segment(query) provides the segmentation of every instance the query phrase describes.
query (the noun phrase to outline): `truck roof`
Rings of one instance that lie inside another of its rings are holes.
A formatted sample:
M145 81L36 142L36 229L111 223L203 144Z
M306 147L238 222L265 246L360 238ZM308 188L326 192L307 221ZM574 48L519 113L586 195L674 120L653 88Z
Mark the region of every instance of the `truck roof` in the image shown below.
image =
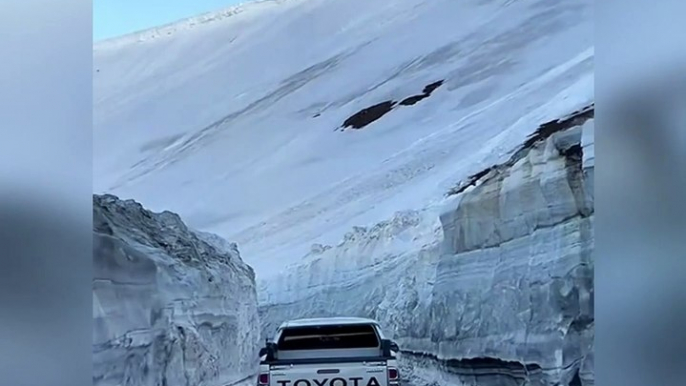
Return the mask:
M330 317L326 318L318 318L300 319L288 321L281 324L280 328L317 326L334 325L342 325L365 324L378 324L378 322L372 319L353 317Z

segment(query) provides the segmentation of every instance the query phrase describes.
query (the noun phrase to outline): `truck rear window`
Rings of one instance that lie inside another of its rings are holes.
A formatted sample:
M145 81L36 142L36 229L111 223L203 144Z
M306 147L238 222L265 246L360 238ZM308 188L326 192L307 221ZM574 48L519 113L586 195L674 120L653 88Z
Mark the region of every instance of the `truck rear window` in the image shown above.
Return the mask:
M283 332L277 343L279 350L306 350L339 349L368 348L380 347L380 344L375 330L372 325L332 325L328 326L300 327L286 328Z

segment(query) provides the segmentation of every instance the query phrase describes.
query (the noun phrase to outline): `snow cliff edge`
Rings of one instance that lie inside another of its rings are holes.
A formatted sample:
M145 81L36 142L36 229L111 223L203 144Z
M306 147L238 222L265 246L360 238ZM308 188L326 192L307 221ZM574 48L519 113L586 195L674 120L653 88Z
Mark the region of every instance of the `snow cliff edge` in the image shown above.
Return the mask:
M94 275L92 287L93 301L93 384L99 386L119 385L177 385L210 386L231 384L254 374L256 353L259 339L254 271L241 260L237 247L216 237L190 230L175 213L153 213L131 200L123 201L112 195L93 195L94 244L93 263Z

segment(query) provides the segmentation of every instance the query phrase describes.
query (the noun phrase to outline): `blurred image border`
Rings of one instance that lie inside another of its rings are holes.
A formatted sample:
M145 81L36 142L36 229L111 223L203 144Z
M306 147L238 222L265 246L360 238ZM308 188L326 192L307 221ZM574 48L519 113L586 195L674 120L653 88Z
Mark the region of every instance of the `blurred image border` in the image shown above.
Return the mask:
M90 292L92 284L92 1L81 0L25 0L0 4L0 52L4 52L0 69L0 110L4 135L0 145L0 253L0 378L3 384L18 386L78 386L92 384L92 298ZM680 386L686 378L686 274L686 206L682 200L686 195L686 65L686 26L680 16L686 14L685 1L605 0L596 2L596 159L595 308L596 316L595 361L596 385Z

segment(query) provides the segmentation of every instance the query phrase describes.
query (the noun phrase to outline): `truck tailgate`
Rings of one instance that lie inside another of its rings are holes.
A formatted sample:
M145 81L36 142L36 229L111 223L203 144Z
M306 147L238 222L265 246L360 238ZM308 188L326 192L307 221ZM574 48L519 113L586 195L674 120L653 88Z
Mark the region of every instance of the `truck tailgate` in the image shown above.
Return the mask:
M313 364L272 365L270 372L270 386L387 386L387 368L386 361L375 361L373 362L360 362Z

